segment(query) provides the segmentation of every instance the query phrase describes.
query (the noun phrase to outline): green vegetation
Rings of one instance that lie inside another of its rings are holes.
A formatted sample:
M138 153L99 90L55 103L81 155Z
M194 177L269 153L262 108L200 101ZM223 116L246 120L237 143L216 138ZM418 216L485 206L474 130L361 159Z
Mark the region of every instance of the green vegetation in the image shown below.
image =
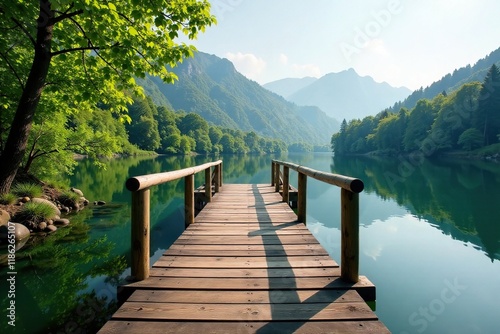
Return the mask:
M56 214L56 209L52 205L45 203L41 203L29 202L24 204L19 212L17 212L15 217L16 221L28 221L37 224L43 221L54 218Z
M36 2L16 0L0 0L0 92L0 151L2 162L0 166L0 194L8 193L18 169L22 166L27 173L35 161L42 157L52 156L53 161L39 167L46 170L61 166L63 170L71 167L72 152L83 153L96 156L126 151L127 145L118 134L124 131L115 120L126 122L131 118L125 113L134 96L144 96L143 89L136 84L135 77L144 78L146 73L157 76L166 82L172 83L178 77L164 66L173 66L187 57L193 56L194 47L176 41L181 33L191 40L216 20L210 13L210 4L207 0L109 2L76 0L72 1L41 0Z
M37 184L31 183L17 183L12 187L11 192L15 195L19 197L31 197L29 198L39 197L43 194L43 190L41 186Z
M397 114L386 110L375 116L370 116L360 120L353 120L348 123L344 120L341 125L340 131L332 136L331 145L336 155L353 154L364 154L375 151L381 154L412 154L417 160L424 156L429 157L439 153L461 150L470 151L498 143L500 131L500 71L496 65L492 65L485 78L483 83L475 82L464 84L457 90L449 94L440 94L431 100L422 99L418 101L413 109L401 108Z
M0 204L5 205L10 205L14 204L17 200L18 197L15 194L11 193L8 193L0 195Z
M58 198L59 202L63 204L72 208L79 202L80 198L80 196L76 193L72 191L68 190L63 190L58 196Z

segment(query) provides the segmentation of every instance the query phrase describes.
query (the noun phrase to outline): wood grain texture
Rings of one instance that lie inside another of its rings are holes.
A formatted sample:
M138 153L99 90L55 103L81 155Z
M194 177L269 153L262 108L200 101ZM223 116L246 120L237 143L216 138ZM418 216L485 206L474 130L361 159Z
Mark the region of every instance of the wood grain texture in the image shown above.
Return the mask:
M149 278L120 287L122 299L127 299L99 333L317 333L390 333L365 301L375 299L375 286L363 275L356 284L341 280L341 269L314 237L305 225L299 222L296 215L270 185L241 185L225 184L178 239L156 262L151 269Z

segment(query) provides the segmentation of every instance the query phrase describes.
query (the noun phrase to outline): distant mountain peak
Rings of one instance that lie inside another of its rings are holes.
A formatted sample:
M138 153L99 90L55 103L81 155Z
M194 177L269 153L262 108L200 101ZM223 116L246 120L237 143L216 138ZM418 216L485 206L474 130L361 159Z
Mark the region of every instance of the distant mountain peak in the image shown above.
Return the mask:
M385 82L379 83L369 76L361 76L352 68L350 68L339 72L326 74L320 78L310 82L298 82L304 84L297 89L297 83L290 79L280 80L263 86L279 94L278 88L282 92L293 92L283 97L299 105L308 106L317 106L324 111L330 116L340 120L344 119L362 118L368 115L377 113L381 110L408 96L412 92L407 87L395 88ZM287 84L292 87L286 87Z

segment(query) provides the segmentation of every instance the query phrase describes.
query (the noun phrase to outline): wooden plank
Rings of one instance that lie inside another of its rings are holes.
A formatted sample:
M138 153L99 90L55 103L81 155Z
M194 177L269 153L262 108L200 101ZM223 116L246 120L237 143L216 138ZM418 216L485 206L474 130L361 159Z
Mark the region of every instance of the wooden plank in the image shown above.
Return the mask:
M241 244L250 245L272 245L295 244L320 244L312 235L303 235L294 235L264 236L252 238L234 236L236 237L212 236L204 236L182 235L177 239L176 244L209 244L232 245L243 245Z
M192 256L188 257L166 256L160 257L154 266L170 267L199 268L289 268L294 267L298 268L326 266L337 266L337 263L328 256L314 256L274 257L268 257L264 256L258 257L225 257L221 256L215 257L202 257Z
M223 268L179 268L155 266L151 269L150 276L184 277L199 278L261 278L292 277L336 277L340 276L340 271L339 267L298 268L269 268L271 269L255 268L250 269L244 268L235 268L231 269Z
M136 290L127 301L134 302L163 302L167 301L170 303L203 303L220 304L247 303L251 304L260 303L272 303L277 295L272 295L268 291L258 290L218 291L215 295L212 291L202 290L191 291L187 290ZM333 302L337 303L364 302L357 292L353 290L283 290L279 292L280 303L329 303Z
M246 333L272 334L281 333L310 334L310 333L325 334L390 334L390 332L383 324L378 321L320 321L298 322L294 321L288 322L249 322L244 320L235 322L226 321L220 322L190 322L168 321L153 322L141 321L126 321L112 320L107 323L100 332L103 334L140 334L144 333L153 334L176 334L180 333L187 334L223 334Z
M368 289L373 288L372 283L361 276L359 281L355 284L349 284L337 277L284 277L254 278L250 279L246 278L203 278L205 279L186 277L151 277L147 280L128 284L127 287L137 289L137 288L156 289L177 289L181 288L187 290L213 290L217 291L224 290L271 290L269 289L280 290L325 289L341 290L356 289Z
M235 303L227 304L205 304L163 303L125 302L114 315L113 319L133 319L166 320L215 321L222 321L230 319L243 319L247 321L281 321L342 320L377 320L377 318L365 302L337 303L309 303L287 304L239 304Z
M290 249L286 250L281 247L280 249L269 249L257 250L239 249L241 250L225 249L222 245L217 249L169 249L163 254L171 256L208 256L212 257L221 255L221 253L225 256L237 257L252 256L290 256L313 255L321 255L326 256L329 254L323 249L321 250L309 249L305 247L302 249ZM273 245L276 247L280 245Z

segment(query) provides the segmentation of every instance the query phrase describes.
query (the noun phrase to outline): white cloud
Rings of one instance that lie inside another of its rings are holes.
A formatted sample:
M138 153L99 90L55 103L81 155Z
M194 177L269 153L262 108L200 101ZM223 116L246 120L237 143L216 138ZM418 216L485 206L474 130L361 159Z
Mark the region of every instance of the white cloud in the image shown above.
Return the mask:
M258 81L259 78L266 68L267 64L262 58L260 58L253 54L244 54L240 52L236 53L227 52L226 56L235 66L238 71L250 79Z

